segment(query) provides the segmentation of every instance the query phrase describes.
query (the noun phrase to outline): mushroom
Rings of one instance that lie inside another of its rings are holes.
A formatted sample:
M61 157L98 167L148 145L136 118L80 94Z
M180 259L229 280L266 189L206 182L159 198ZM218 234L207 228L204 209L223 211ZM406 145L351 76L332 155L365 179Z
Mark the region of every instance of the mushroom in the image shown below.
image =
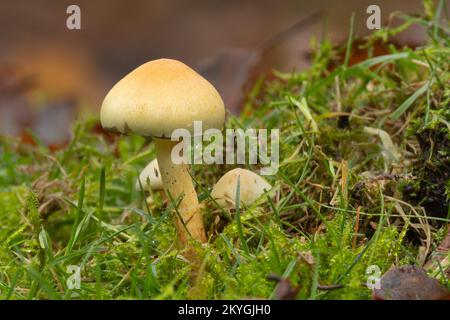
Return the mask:
M214 186L211 193L211 197L222 207L229 209L235 208L236 204L236 196L238 177L240 182L240 190L239 194L240 204L248 206L255 202L258 198L272 187L266 180L254 172L245 169L238 168L231 170L221 177L217 183Z
M160 59L145 63L128 74L113 87L104 99L101 110L101 121L103 128L122 133L133 133L153 138L164 189L169 199L179 200L175 216L175 222L179 239L182 244L187 244L190 237L201 242L206 242L206 235L202 216L196 192L189 173L187 164L176 164L172 162L171 151L179 142L170 140L172 132L176 129L185 129L193 135L194 121L202 121L202 129L222 128L225 116L224 104L217 90L205 79L193 70L179 61L168 59Z
M144 191L144 193L151 191L151 193L156 193L160 191L164 190L160 172L158 164L156 159L154 159L144 168L137 179L136 178L135 189L139 192ZM149 205L154 203L153 195L151 194L145 199Z
M163 190L163 185L157 159L154 159L143 169L138 178L135 184L135 188L137 191L141 191L141 184L144 191L149 190L156 191Z

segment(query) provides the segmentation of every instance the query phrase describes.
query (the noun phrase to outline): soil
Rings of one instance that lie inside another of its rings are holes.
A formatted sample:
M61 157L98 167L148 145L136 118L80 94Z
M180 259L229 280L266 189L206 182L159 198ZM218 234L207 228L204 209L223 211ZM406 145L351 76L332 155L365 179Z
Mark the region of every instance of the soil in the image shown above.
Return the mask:
M450 178L450 140L448 136L448 129L441 125L433 129L426 129L421 131L416 134L422 153L418 162L414 165L413 174L416 178L415 182L406 186L403 191L406 198L412 202L420 205L424 207L428 216L447 218L449 207L449 200L446 194L446 187Z

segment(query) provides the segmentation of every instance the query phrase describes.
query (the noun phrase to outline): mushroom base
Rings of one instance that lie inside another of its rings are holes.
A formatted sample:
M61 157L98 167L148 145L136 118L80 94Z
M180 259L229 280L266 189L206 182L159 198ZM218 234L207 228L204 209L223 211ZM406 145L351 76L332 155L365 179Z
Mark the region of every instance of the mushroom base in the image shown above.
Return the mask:
M184 164L179 165L172 162L171 157L172 148L179 142L162 139L154 139L157 157L165 192L170 200L177 201L181 200L177 208L177 212L175 215L175 220L178 237L182 244L186 244L191 238L199 241L203 243L207 241L203 219L195 189L188 171L188 166Z

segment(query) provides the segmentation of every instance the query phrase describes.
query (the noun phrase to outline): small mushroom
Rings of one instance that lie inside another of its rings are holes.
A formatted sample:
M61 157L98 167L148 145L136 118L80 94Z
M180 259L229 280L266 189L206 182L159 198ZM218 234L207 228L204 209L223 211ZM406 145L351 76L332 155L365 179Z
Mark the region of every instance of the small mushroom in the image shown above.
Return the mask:
M228 209L233 209L236 205L236 196L238 177L240 182L240 193L239 191L240 204L248 206L255 202L264 193L273 187L263 178L254 172L245 169L237 168L232 170L231 170L221 177L217 183L214 186L212 190L211 195L221 207Z
M186 129L192 136L194 132L194 121L202 121L203 130L214 128L221 129L225 118L225 111L223 102L218 92L209 82L183 63L170 59L160 59L145 63L128 74L113 87L104 99L101 109L101 123L104 128L123 133L133 133L152 138L156 148L156 153L164 188L168 198L179 201L175 216L176 226L179 240L182 244L186 244L190 238L203 242L207 240L202 216L196 191L189 173L187 164L175 164L171 157L172 149L180 142L169 139L175 129Z
M152 194L148 195L146 199L147 204L150 205L154 203L153 194L158 192L164 190L161 175L157 161L157 159L154 159L143 169L135 183L135 189L139 192L145 191L143 192L147 194L151 191Z
M138 178L135 185L135 189L138 191L141 191L141 184L144 191L150 190L155 191L163 190L163 185L157 159L154 159L143 169Z

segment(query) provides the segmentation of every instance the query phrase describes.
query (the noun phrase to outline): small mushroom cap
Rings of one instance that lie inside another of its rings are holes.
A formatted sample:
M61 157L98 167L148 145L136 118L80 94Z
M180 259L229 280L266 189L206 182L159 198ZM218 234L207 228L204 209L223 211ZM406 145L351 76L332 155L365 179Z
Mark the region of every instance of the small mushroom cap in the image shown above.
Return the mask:
M136 182L135 187L137 191L141 191L141 188L139 182L140 181L144 190L150 189L153 191L163 190L163 185L157 159L152 160L142 171L139 176Z
M221 206L228 209L235 208L238 177L240 177L240 203L248 206L255 202L262 194L271 189L272 186L263 178L254 172L245 169L237 168L228 172L220 178L213 188L211 195L217 202Z
M176 60L168 59L161 59L148 62L140 66L127 75L112 88L104 99L101 109L101 123L105 129L122 133L133 133L148 137L165 138L170 138L174 129L187 129L193 135L193 121L202 121L203 130L214 128L220 129L223 125L225 117L224 103L216 89L205 79L185 64Z

